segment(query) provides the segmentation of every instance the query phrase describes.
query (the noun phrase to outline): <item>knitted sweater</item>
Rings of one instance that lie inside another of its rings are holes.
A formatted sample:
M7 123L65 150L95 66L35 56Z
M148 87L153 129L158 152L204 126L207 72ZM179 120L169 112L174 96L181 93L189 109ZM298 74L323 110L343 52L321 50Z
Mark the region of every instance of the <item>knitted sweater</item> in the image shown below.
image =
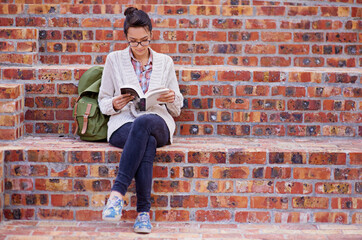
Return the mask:
M164 87L171 89L175 92L175 101L172 103L167 103L164 105L155 105L145 112L141 112L136 109L133 102L129 102L125 107L117 111L114 110L112 102L113 98L120 95L120 88L124 85L133 85L138 91L143 93L131 62L129 47L123 50L112 52L107 57L103 72L101 85L98 99L101 112L106 115L110 115L108 126L107 138L109 142L111 134L124 124L128 122L133 122L135 118L143 114L153 113L163 118L167 125L170 133L170 141L172 144L172 137L176 128L174 120L172 116L176 117L180 115L181 109L183 105L183 97L180 91L174 68L173 60L169 56L155 52L151 49L153 57L153 68L149 85L149 91L155 88Z

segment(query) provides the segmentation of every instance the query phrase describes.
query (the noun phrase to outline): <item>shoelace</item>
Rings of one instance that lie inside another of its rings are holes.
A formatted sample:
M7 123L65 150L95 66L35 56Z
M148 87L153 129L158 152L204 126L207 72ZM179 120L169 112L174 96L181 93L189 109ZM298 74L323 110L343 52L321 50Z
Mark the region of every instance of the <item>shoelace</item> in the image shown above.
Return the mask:
M148 216L145 214L140 215L138 216L139 222L144 223L142 224L147 224L148 222Z

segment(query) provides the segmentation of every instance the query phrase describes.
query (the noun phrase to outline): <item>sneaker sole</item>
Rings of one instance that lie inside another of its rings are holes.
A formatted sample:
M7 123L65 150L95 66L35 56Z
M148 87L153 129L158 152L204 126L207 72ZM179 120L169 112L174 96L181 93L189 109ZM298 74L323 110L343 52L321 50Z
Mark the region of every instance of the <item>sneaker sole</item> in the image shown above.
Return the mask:
M109 221L120 221L121 217L122 216L117 215L119 216L114 217L114 218L102 216L102 220Z
M145 233L146 234L151 233L151 230L153 229L143 228L137 228L139 229L134 229L134 232L139 233Z

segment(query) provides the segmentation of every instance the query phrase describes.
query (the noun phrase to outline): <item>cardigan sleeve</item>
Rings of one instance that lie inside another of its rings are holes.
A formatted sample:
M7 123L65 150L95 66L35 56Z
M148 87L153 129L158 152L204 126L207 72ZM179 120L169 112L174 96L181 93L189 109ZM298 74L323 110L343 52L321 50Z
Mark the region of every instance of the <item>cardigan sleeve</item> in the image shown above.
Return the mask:
M167 77L167 82L166 87L174 91L175 93L175 101L172 103L166 103L166 106L168 110L173 117L175 117L179 116L181 112L181 108L183 107L183 99L184 99L180 91L174 67L174 65L173 61L170 57L166 68L168 72Z
M103 71L100 89L98 97L99 106L102 113L106 115L113 115L118 113L121 111L115 111L113 107L113 100L115 91L114 82L116 81L114 73L114 69L112 59L112 54L109 54L106 60L105 66Z

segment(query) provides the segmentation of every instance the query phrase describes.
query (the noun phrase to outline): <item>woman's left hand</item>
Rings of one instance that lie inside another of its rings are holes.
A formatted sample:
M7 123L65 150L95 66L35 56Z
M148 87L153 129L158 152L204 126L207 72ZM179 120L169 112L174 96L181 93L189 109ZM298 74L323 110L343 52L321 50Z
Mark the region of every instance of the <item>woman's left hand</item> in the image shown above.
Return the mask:
M175 93L174 91L170 89L168 93L162 94L158 99L158 101L169 103L173 103L175 100Z

